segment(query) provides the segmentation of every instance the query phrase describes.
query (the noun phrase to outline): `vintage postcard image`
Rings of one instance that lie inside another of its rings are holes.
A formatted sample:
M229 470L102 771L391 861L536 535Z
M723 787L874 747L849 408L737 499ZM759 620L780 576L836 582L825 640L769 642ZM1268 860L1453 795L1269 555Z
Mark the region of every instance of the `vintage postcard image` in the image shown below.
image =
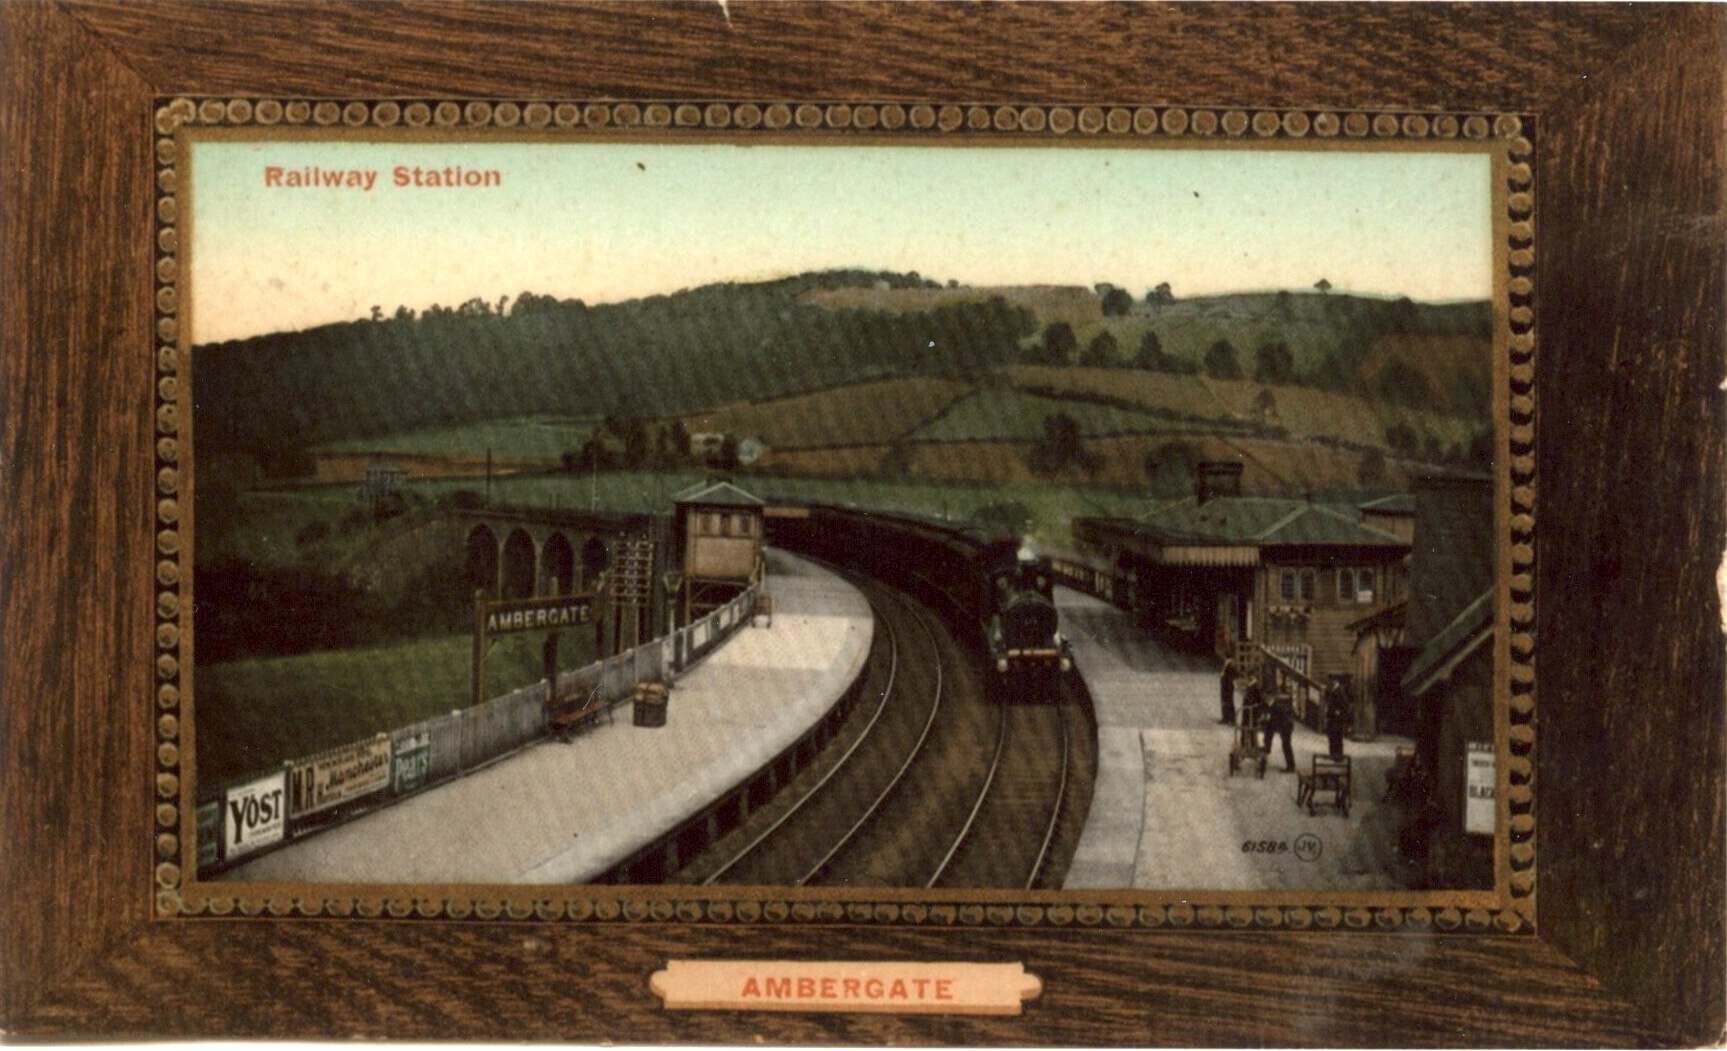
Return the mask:
M183 310L191 408L184 425L193 600L185 684L193 738L196 886L261 884L657 885L682 899L752 885L924 900L950 891L1058 901L1068 892L1239 893L1260 901L1491 891L1504 886L1502 573L1504 147L1494 140L947 142L876 137L516 136L251 128L183 131Z

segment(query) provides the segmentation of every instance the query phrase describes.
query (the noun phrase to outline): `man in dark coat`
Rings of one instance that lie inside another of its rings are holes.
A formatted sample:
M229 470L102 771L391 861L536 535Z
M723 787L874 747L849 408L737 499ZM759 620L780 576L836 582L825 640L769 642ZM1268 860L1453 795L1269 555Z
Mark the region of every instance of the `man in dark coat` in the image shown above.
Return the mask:
M1220 724L1234 725L1236 719L1235 690L1237 674L1234 662L1226 660L1223 666L1220 682L1220 699L1221 711Z
M1325 727L1328 738L1330 759L1341 759L1344 753L1343 746L1344 736L1351 728L1352 714L1350 701L1340 682L1333 680L1327 692L1325 708Z
M1265 700L1263 688L1256 677L1249 676L1244 679L1246 684L1241 713L1241 725L1245 728L1252 729L1258 726Z
M1280 736L1285 765L1285 772L1292 772L1296 769L1292 745L1292 736L1294 721L1294 712L1292 702L1288 693L1281 691L1274 695L1264 733L1263 747L1269 754L1274 736Z

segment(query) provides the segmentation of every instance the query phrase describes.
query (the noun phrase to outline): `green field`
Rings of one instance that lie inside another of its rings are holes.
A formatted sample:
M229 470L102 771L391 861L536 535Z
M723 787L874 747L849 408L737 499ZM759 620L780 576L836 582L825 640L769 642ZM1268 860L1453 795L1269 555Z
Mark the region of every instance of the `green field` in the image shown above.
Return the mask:
M919 377L857 384L811 394L730 406L681 418L690 432L718 432L758 437L774 448L781 450L881 444L890 442L931 420L972 389L969 384L952 380Z
M955 441L1035 441L1043 435L1045 418L1064 413L1074 419L1085 437L1127 434L1147 434L1193 430L1193 423L1178 423L1167 418L1110 405L1084 401L1043 396L1012 389L994 388L981 390L951 406L942 416L911 434L910 440L932 442Z
M1248 380L1226 381L1200 376L1179 376L1135 370L1017 366L1007 371L1018 385L1086 397L1107 397L1192 418L1211 420L1224 427L1250 422L1281 428L1296 438L1329 438L1364 446L1387 447L1386 429L1397 423L1407 425L1420 437L1431 436L1445 444L1464 443L1489 425L1487 418L1467 418L1295 385L1268 386ZM1269 412L1258 407L1259 398L1269 390L1273 402Z
M598 417L529 416L370 438L336 441L312 447L314 453L403 454L438 456L483 457L488 453L501 460L534 460L557 462L564 453L577 450L589 438L600 421Z
M472 640L467 634L419 640L386 647L331 651L284 658L239 661L195 669L195 688L198 775L203 787L218 786L277 767L281 762L362 739L469 705ZM541 674L540 635L503 635L487 660L487 694L495 696L537 680ZM592 640L579 641L566 632L560 662L568 669L591 660Z

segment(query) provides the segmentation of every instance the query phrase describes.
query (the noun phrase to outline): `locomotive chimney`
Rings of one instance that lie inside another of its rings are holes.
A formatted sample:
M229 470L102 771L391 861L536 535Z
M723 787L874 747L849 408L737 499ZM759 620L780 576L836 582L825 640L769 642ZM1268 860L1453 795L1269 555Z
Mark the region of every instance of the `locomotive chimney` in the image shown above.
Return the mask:
M1194 474L1196 499L1202 505L1217 497L1238 497L1242 495L1241 480L1244 464L1237 462L1204 461L1197 465Z

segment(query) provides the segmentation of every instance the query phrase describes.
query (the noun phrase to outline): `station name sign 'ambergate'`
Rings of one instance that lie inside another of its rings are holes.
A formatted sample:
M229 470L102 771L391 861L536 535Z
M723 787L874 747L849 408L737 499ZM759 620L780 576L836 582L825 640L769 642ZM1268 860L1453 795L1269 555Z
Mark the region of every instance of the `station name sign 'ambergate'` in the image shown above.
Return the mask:
M486 603L482 615L482 625L486 635L537 630L554 630L592 624L594 599L590 594L544 599Z

